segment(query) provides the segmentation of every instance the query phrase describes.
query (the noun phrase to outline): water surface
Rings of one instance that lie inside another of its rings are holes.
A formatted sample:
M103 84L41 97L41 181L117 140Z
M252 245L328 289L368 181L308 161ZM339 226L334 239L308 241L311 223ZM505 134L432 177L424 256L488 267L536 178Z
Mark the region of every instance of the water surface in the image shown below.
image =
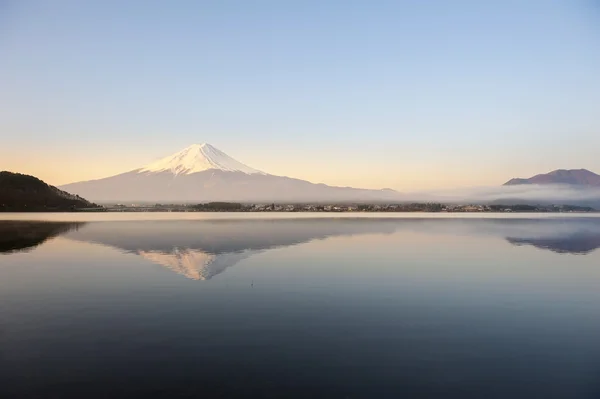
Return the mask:
M171 220L146 220L138 214L135 220L91 221L54 217L54 222L0 220L0 397L88 398L147 396L151 397L378 398L595 398L600 397L600 289L600 219L591 217L449 218L428 217L390 218L279 218L237 219L231 215L193 221L177 215Z

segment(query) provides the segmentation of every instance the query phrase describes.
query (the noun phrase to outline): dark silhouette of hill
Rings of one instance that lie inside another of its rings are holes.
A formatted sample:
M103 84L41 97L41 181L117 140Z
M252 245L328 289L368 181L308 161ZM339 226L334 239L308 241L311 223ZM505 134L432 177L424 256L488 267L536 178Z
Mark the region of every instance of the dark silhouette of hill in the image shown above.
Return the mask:
M81 222L74 223L70 222L50 222L16 221L0 221L0 253L10 253L30 250L40 245L49 239L65 233L74 229L77 229L85 224Z
M99 207L80 197L58 189L33 176L5 171L0 172L0 173L0 211L9 212L55 211L70 211L80 209Z

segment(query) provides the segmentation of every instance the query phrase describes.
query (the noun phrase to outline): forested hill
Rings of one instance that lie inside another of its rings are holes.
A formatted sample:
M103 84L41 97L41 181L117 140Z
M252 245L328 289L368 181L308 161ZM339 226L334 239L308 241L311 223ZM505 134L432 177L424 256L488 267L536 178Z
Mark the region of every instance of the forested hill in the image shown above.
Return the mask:
M48 184L33 176L5 171L0 171L0 211L9 212L26 212L30 211L34 212L45 211L70 211L89 208L96 208L98 206L76 195L68 193Z

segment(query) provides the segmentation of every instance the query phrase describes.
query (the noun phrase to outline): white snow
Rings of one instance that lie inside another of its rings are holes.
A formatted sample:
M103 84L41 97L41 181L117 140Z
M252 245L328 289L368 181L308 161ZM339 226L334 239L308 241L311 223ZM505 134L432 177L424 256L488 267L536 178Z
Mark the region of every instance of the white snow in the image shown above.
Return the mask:
M265 173L247 166L237 161L221 151L207 143L201 144L194 144L177 153L154 162L138 170L138 172L150 172L155 173L169 171L177 175L185 175L215 169L230 172L241 172L247 174L265 174Z

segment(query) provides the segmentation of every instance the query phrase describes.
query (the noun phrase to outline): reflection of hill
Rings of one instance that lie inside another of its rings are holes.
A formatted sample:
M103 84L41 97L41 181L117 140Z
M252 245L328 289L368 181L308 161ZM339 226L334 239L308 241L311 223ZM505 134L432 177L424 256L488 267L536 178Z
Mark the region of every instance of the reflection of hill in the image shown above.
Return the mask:
M428 233L473 236L483 236L502 237L510 243L517 246L530 245L540 249L548 250L558 253L587 254L600 247L600 217L529 217L521 219L471 219L423 220L419 222L402 223L404 227L416 231L420 231Z
M511 234L507 234L506 240L512 244L517 246L530 245L539 249L549 250L556 253L587 254L592 252L600 247L600 219L594 218L586 218L584 219L573 219L549 221L545 221L545 223L537 223L538 228L527 231L515 232Z
M86 223L52 222L36 222L14 221L0 221L0 253L9 253L13 252L26 251L36 247L51 238L66 233L71 230L76 229Z
M332 236L381 233L392 233L398 228L398 222L391 220L378 220L374 221L345 219L313 220L261 220L243 221L239 220L132 222L98 223L89 224L86 228L69 234L68 238L111 246L139 255L152 262L158 264L185 276L197 280L207 280L248 257L263 250L303 243Z
M569 236L544 238L517 238L507 237L507 240L512 244L520 246L523 245L530 245L540 249L544 249L559 253L584 254L590 253L600 247L600 234L596 233L579 232Z

